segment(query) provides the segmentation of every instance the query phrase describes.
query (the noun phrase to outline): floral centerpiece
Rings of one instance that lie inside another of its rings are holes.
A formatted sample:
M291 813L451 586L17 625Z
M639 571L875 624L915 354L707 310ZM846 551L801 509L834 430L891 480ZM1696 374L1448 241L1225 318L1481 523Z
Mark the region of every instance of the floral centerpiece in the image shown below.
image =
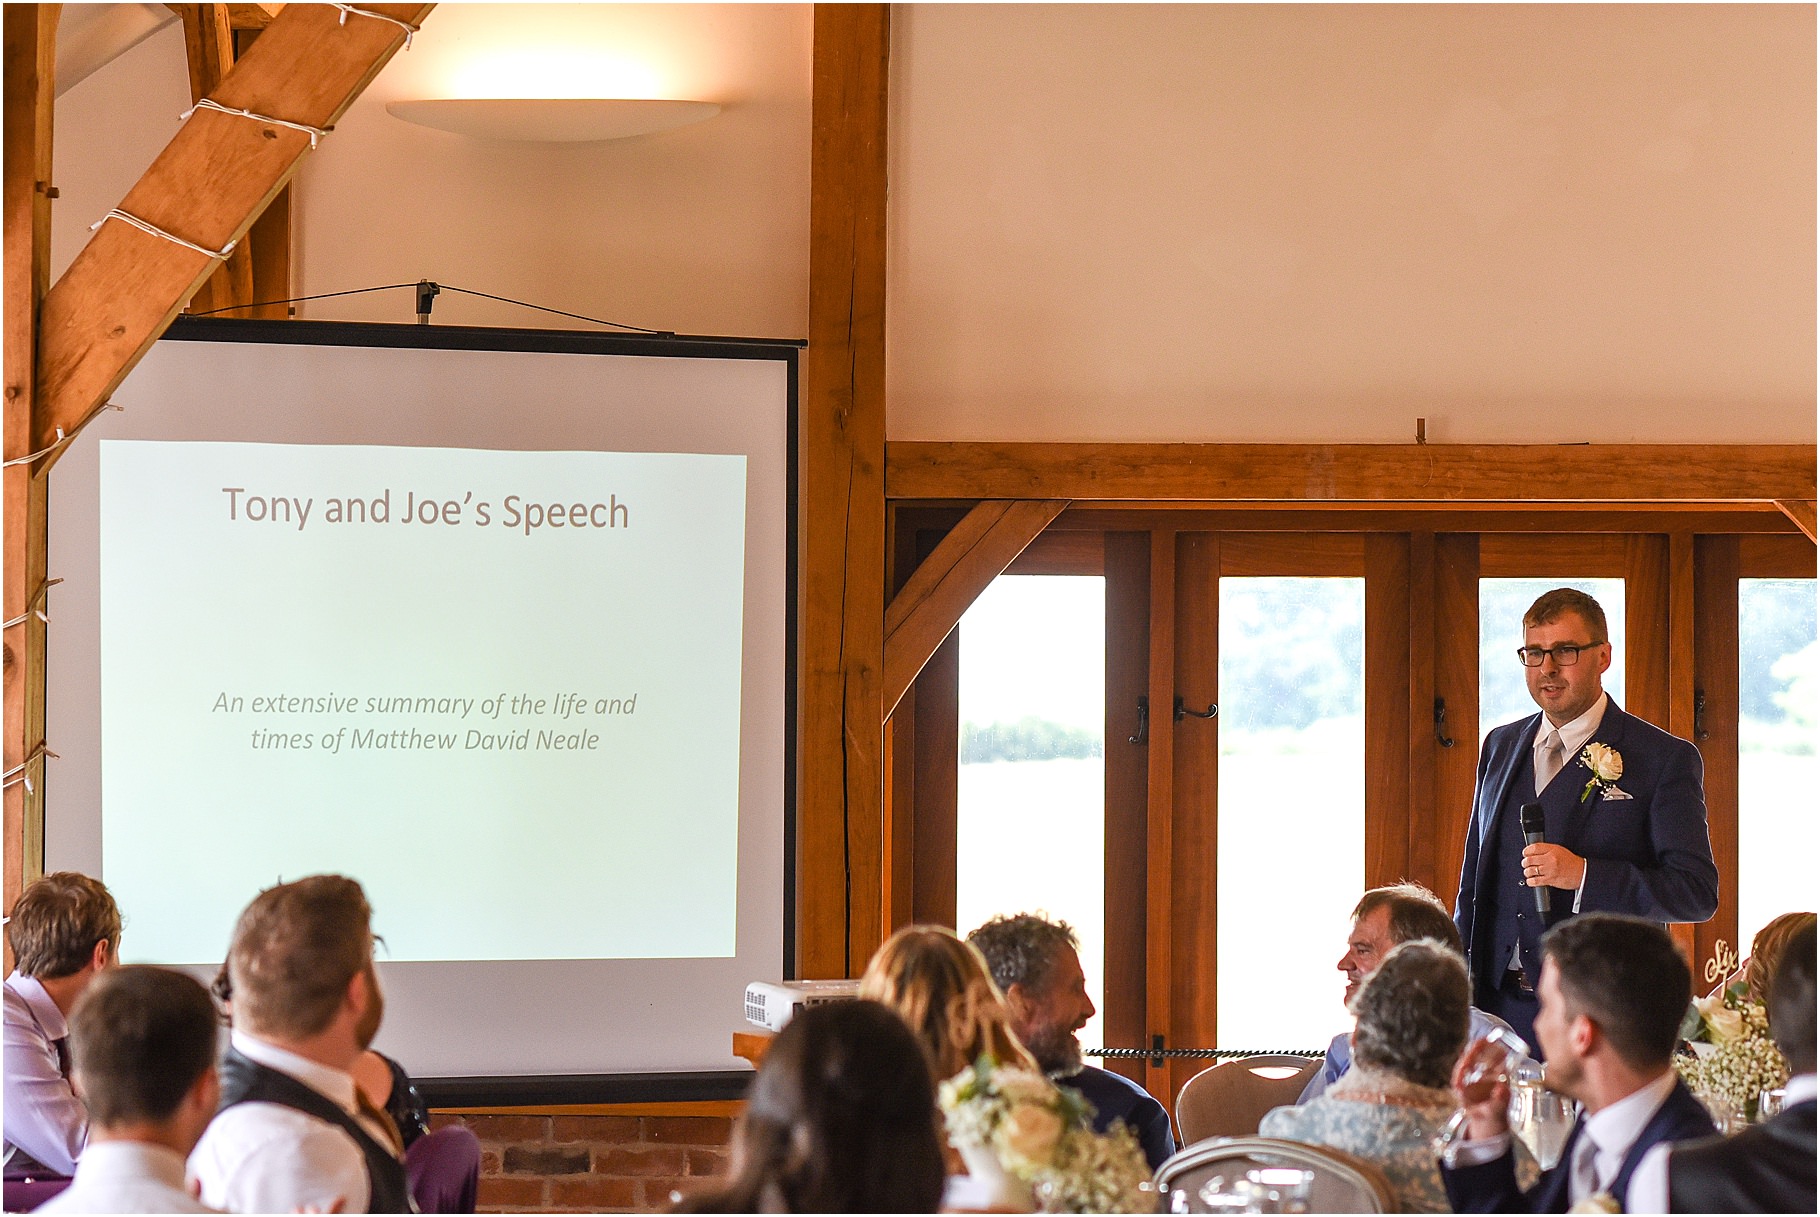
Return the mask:
M1151 1175L1137 1140L1122 1123L1105 1135L1091 1131L1091 1107L1080 1095L1029 1070L999 1067L989 1056L982 1056L971 1068L940 1084L938 1096L950 1139L976 1174L978 1162L987 1161L1027 1187L1043 1212L1108 1213L1154 1211L1155 1200L1145 1187Z
M1718 993L1692 1001L1680 1033L1693 1049L1693 1056L1677 1055L1676 1066L1687 1086L1710 1107L1729 1107L1750 1120L1755 1120L1761 1091L1784 1085L1789 1077L1788 1063L1770 1037L1765 1006L1748 998L1744 984L1734 984Z

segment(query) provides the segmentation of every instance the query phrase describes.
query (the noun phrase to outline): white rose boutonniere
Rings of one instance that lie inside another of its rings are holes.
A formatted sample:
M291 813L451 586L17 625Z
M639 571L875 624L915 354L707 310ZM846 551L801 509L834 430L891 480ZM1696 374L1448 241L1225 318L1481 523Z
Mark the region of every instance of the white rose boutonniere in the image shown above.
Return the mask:
M1600 1192L1585 1197L1567 1211L1571 1214L1617 1214L1623 1211L1622 1207L1610 1193Z
M1604 797L1618 797L1616 783L1622 777L1624 770L1623 758L1619 752L1605 744L1595 742L1587 744L1580 755L1581 762L1592 772L1592 776L1583 790L1582 800L1591 795L1596 787L1604 791Z

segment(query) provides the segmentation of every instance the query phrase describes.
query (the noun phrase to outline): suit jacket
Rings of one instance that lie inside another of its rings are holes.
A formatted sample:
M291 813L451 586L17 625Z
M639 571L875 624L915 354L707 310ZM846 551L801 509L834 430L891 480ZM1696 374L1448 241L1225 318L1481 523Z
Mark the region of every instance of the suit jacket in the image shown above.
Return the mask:
M1616 785L1629 799L1605 798L1597 787L1565 807L1548 807L1545 838L1588 860L1580 910L1625 913L1661 922L1704 922L1717 911L1718 877L1711 850L1702 784L1703 764L1695 746L1626 713L1611 699L1590 741L1606 744L1621 755L1625 772ZM1483 744L1455 914L1475 978L1496 986L1508 960L1473 960L1478 894L1488 886L1484 842L1491 839L1512 782L1532 748L1544 716L1540 714L1492 729ZM1570 759L1558 781L1571 782L1576 793L1593 776L1578 755ZM1572 893L1556 893L1554 920L1571 908Z
M1670 1212L1756 1212L1811 1213L1816 1210L1816 1103L1811 1100L1791 1106L1765 1124L1753 1126L1732 1137L1712 1139L1674 1147L1668 1160Z
M1480 1165L1452 1168L1443 1166L1442 1173L1449 1200L1456 1212L1512 1212L1563 1213L1568 1212L1571 1164L1584 1127L1583 1117L1571 1132L1556 1166L1543 1173L1536 1186L1524 1192L1517 1183L1512 1152ZM1712 1136L1713 1125L1704 1107L1678 1078L1675 1086L1625 1154L1621 1168L1608 1190L1622 1205L1631 1176L1649 1149L1658 1143Z

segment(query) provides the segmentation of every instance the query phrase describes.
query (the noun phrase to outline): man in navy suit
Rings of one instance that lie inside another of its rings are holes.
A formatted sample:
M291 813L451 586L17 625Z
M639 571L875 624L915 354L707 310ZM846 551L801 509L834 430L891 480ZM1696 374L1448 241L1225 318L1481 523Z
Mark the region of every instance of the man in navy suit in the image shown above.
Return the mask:
M1491 730L1482 749L1455 913L1474 983L1474 1005L1505 1020L1534 1047L1541 937L1549 925L1580 912L1624 912L1660 923L1706 921L1717 909L1718 880L1707 830L1701 759L1695 746L1621 711L1601 687L1612 654L1604 611L1590 595L1564 587L1544 594L1526 611L1521 657L1530 694L1542 713ZM1544 842L1525 846L1520 812L1532 802L1543 809ZM1548 914L1537 911L1535 888L1551 888Z
M1482 1040L1472 1046L1455 1069L1454 1086L1466 1115L1465 1139L1449 1148L1443 1162L1443 1179L1456 1212L1563 1212L1601 1194L1624 1206L1638 1165L1655 1145L1710 1134L1713 1126L1703 1106L1680 1081L1672 1065L1680 1022L1691 996L1691 972L1664 928L1639 918L1597 913L1571 919L1552 928L1543 939L1538 989L1541 1005L1535 1026L1545 1061L1547 1085L1581 1102L1582 1110L1557 1163L1527 1192L1518 1188L1507 1115L1510 1091L1500 1069L1504 1050ZM1492 1067L1485 1079L1467 1084L1474 1066Z

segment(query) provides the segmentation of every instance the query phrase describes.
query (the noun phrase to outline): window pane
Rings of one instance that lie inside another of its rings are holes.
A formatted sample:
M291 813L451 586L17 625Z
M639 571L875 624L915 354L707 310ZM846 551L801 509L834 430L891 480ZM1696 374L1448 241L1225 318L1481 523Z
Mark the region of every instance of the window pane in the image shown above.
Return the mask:
M1565 586L1585 592L1597 600L1606 613L1613 649L1612 664L1604 676L1603 687L1613 700L1623 705L1625 590L1623 579L1500 578L1480 580L1480 736L1495 726L1525 718L1537 712L1537 706L1528 693L1522 664L1515 652L1524 644L1523 614L1546 591Z
M1773 917L1788 911L1817 909L1815 860L1820 834L1816 830L1815 789L1820 786L1820 758L1816 758L1816 736L1820 731L1820 642L1816 641L1816 581L1743 579L1740 588L1739 955L1745 954L1756 932Z
M1220 582L1220 629L1217 905L1218 915L1218 1048L1295 1049L1322 1047L1347 1024L1341 974L1319 962L1339 959L1344 950L1350 910L1362 892L1364 875L1363 652L1364 580L1353 578L1223 578Z
M1068 922L1081 938L1080 955L1090 997L1101 1007L1104 954L1104 579L1099 576L1000 576L972 605L961 620L959 701L962 731L958 797L957 917L962 935L996 915L1039 911ZM1098 1014L1079 1034L1083 1047L1101 1046Z

